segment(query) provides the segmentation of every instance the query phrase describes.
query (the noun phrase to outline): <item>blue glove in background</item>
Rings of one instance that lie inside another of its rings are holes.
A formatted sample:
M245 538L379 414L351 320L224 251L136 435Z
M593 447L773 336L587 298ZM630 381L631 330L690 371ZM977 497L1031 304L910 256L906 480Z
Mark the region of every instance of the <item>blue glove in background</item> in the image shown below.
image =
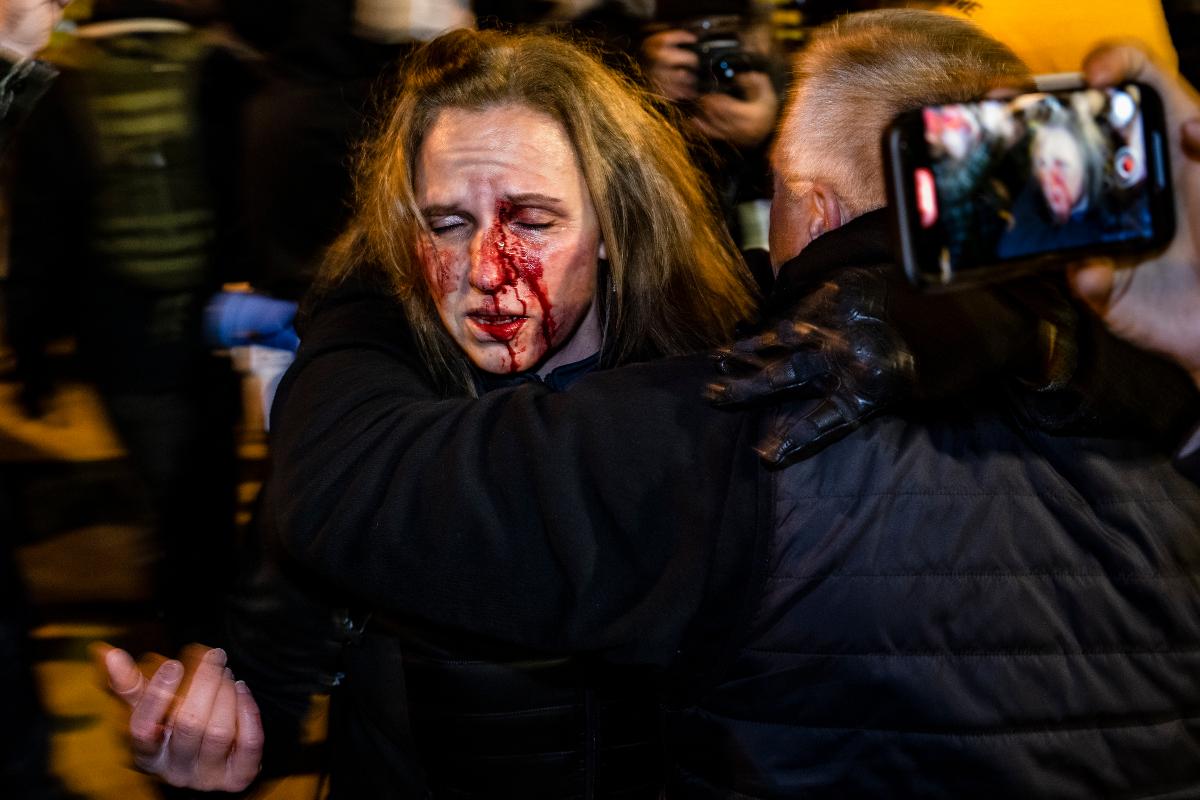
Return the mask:
M299 343L293 324L297 309L297 303L244 292L220 292L213 296L205 310L204 325L205 339L210 346L224 348L249 345L257 345L291 351L298 349Z

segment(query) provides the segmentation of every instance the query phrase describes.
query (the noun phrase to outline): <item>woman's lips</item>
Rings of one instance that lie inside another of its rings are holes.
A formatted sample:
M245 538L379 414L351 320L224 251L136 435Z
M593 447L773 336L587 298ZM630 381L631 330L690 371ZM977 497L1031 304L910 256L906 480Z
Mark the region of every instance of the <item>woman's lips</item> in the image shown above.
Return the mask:
M1047 202L1055 216L1060 223L1065 222L1070 215L1070 194L1067 188L1065 178L1053 172L1050 177L1050 183L1047 193Z
M467 314L468 319L476 329L495 341L506 342L510 341L517 336L528 317L517 315L501 315L477 313Z

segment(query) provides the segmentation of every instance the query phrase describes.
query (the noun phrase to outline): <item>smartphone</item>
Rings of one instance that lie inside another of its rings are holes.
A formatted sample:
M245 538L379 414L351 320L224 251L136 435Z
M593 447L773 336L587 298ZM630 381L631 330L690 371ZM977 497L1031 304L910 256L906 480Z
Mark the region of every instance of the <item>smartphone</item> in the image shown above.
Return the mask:
M930 106L899 116L884 133L884 165L898 257L911 283L926 289L979 285L1087 255L1146 251L1164 247L1174 235L1175 217L1162 101L1152 87L1131 83L1112 88L1024 94L1010 99Z

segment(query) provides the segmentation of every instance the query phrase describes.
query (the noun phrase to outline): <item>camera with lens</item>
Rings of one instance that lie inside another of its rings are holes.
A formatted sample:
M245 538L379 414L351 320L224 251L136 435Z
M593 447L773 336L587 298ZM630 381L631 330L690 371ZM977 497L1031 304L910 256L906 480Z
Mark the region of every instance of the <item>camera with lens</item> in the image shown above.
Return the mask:
M737 75L747 72L767 72L769 64L765 56L747 51L743 46L740 33L744 25L741 15L722 15L699 18L688 22L683 27L697 37L697 43L685 47L697 54L699 61L697 69L697 91L701 94L720 92L737 97L741 97L741 91L735 80Z

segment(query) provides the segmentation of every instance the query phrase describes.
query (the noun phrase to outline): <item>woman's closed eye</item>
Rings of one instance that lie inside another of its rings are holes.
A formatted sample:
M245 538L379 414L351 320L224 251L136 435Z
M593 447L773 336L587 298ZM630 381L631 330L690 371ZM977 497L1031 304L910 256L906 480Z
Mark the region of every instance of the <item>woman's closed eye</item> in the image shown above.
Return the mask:
M558 219L556 215L543 209L525 208L514 213L510 223L519 228L536 231L549 229L557 223Z
M459 229L463 228L467 225L467 221L462 215L442 215L428 218L427 223L432 233L436 236L441 236L449 234Z

